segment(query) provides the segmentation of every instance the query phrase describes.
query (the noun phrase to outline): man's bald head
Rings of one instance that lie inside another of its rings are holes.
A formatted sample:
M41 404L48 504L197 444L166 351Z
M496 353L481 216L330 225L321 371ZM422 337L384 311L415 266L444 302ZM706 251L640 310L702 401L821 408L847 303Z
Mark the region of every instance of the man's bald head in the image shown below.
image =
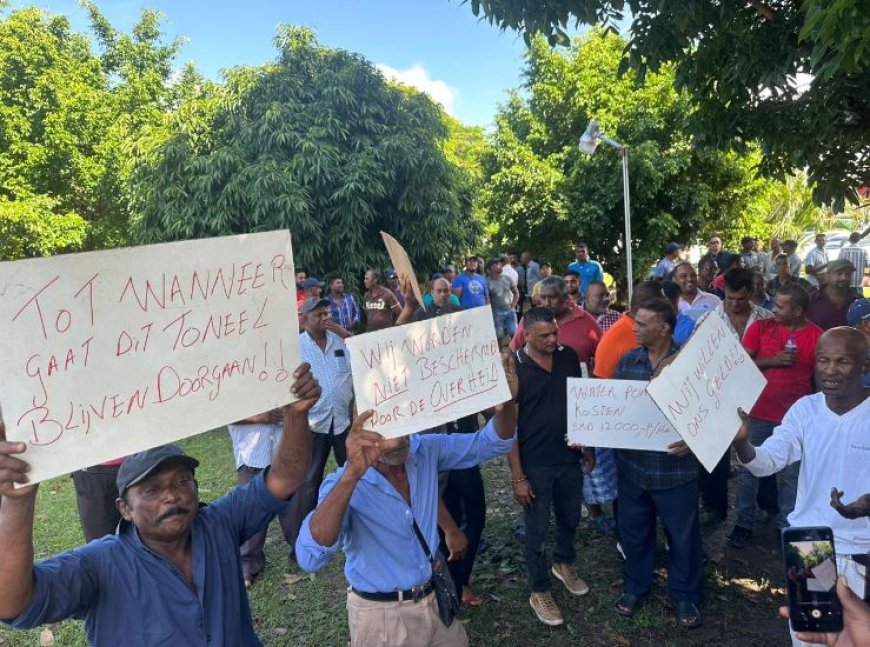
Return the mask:
M825 396L828 406L838 414L849 410L863 400L862 376L868 364L868 341L860 331L850 327L836 327L825 332L820 338L816 347L815 370L816 385Z
M846 351L854 354L859 357L865 357L870 349L870 344L865 336L859 331L854 328L846 326L840 326L825 331L818 341L817 348L817 355L823 346L828 345L843 345Z

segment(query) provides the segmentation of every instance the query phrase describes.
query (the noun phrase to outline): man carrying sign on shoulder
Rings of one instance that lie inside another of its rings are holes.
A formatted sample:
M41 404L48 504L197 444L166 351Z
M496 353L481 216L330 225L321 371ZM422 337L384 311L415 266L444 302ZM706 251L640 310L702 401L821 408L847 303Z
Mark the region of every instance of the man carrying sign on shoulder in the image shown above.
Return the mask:
M702 625L702 616L698 606L701 601L703 578L703 560L698 508L700 464L683 441L669 445L669 453L621 449L617 451L618 479L618 525L620 538L625 554L624 575L625 589L616 602L616 612L627 617L633 616L652 585L656 546L656 513L661 518L669 539L668 566L668 585L678 623L685 628L694 628ZM671 339L676 317L674 310L666 300L656 298L640 304L635 315L635 335L639 347L629 351L620 358L614 379L650 380L662 362L678 352Z
M438 471L466 468L507 452L513 446L517 420L516 405L510 400L499 407L484 429L474 433L412 435L387 440L363 427L374 413L370 409L355 419L347 440L347 462L323 482L318 506L305 520L295 547L299 566L310 572L322 570L339 550L346 552L345 575L350 586L347 603L351 646L378 644L396 646L429 645L468 645L463 623L454 620L448 625L441 620L433 587L433 563L426 552L438 546ZM517 377L509 357L502 360L511 394L517 394Z
M781 423L761 446L756 447L751 441L751 422L749 416L739 411L743 423L733 442L738 458L747 470L757 477L775 473L800 460L800 469L795 506L787 521L794 526L829 526L833 531L837 553L837 572L848 580L849 587L861 597L865 594L867 556L870 551L870 520L853 514L857 509L840 505L840 496L857 497L865 492L870 479L870 400L860 381L867 362L868 342L859 331L846 327L837 327L825 332L819 340L815 354L815 381L821 392L802 397L789 409ZM793 638L793 645L805 644Z
M15 628L30 628L72 617L84 620L89 642L94 645L160 646L165 645L260 645L253 628L240 562L239 547L286 507L286 502L304 481L310 452L307 412L317 400L321 390L305 364L296 370L292 392L299 399L285 409L284 432L271 467L246 484L208 505L201 505L194 471L199 462L169 444L129 456L119 471L117 505L123 518L117 533L34 565L33 530L37 485L14 489L14 484L26 485L29 465L18 456L25 452L26 444L5 441L5 431L0 425L0 573L0 619Z

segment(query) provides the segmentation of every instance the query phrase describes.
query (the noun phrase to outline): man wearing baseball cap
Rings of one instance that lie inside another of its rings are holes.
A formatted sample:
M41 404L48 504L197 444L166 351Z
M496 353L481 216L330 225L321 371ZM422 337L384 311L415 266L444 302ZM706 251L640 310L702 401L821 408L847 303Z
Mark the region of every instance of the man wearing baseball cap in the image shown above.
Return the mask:
M861 296L851 285L855 267L851 262L845 259L835 259L827 264L825 275L825 280L821 288L811 293L807 318L824 330L847 325L847 311L852 302L858 300Z
M304 479L311 451L307 413L320 396L320 387L305 363L296 370L292 393L299 399L284 409L284 431L271 466L253 480L208 505L201 504L194 474L199 462L171 444L129 456L119 470L117 505L122 517L118 532L35 564L33 557L33 527L37 486L26 486L29 465L18 456L26 451L25 443L5 441L5 429L0 421L0 572L0 619L15 628L30 628L72 617L84 620L88 641L93 645L155 646L160 645L261 645L254 630L243 578L238 546L267 525L274 515L281 512Z
M683 249L683 245L676 242L670 242L665 247L664 257L658 263L653 271L652 278L662 280L669 278L671 274L678 264L678 258Z

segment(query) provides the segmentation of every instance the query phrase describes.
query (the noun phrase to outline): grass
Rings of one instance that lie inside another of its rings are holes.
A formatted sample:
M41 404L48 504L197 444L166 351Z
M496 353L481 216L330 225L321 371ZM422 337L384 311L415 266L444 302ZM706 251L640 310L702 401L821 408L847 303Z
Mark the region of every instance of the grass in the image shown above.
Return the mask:
M756 529L756 543L741 551L726 550L725 537L730 524L705 532L705 549L708 556L703 627L692 632L679 629L667 604L665 569L658 570L655 589L640 611L632 620L618 617L611 608L621 588L621 568L612 539L582 529L578 534L578 570L592 587L588 596L571 597L557 581L553 592L566 620L564 627L550 628L538 622L528 605L522 544L512 532L520 517L507 481L507 467L502 459L483 466L488 500L487 528L474 571L480 578L473 588L484 599L484 605L461 613L472 645L627 646L742 645L764 644L768 647L790 644L785 623L774 617L781 598L781 571L775 549L775 529L761 522ZM287 549L276 522L272 524L267 540L267 569L249 593L256 630L266 646L305 645L347 645L346 588L340 556L318 575L305 574L287 561ZM46 482L40 487L35 526L35 546L37 559L80 545L83 540L79 526L71 478L63 477ZM188 452L202 461L197 475L203 500L215 499L236 484L229 437L222 428L181 442ZM80 621L66 621L50 627L58 647L87 645ZM0 645L14 647L39 646L40 630L17 632L0 626Z

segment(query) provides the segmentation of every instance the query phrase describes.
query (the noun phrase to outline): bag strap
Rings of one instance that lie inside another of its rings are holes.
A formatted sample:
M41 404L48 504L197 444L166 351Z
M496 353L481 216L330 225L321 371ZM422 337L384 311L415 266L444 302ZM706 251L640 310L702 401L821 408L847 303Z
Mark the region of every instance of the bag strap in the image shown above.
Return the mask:
M417 538L430 562L435 563L435 558L430 549L428 544L425 539L415 519L412 515L413 528Z

